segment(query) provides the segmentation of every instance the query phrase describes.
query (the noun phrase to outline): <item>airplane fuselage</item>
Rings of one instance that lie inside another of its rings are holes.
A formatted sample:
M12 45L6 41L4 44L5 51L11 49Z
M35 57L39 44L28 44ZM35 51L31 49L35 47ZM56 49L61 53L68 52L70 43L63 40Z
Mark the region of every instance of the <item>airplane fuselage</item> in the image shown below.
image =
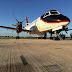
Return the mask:
M33 32L30 32L30 34L35 34L43 32L46 32L51 30L57 27L62 26L67 26L68 25L70 21L69 18L68 18L65 16L61 14L57 11L49 11L47 12L43 15L31 23L26 27L24 28Z
M62 32L60 31L65 31L66 32L68 28L66 26L70 23L70 19L67 17L61 14L56 10L51 10L47 12L32 22L33 23L28 23L27 19L27 15L26 18L26 19L22 21L23 22L20 22L15 18L18 23L17 24L17 25L10 24L12 25L16 27L17 28L8 27L4 26L0 26L0 28L4 28L14 30L16 30L17 34L18 39L19 37L19 33L22 32L27 32L29 34L37 34L38 37L41 37L46 38L46 32L49 32L51 35L52 37L52 34L55 34L56 40L58 36L58 33ZM22 27L22 23L26 20L26 27L24 27L26 28Z

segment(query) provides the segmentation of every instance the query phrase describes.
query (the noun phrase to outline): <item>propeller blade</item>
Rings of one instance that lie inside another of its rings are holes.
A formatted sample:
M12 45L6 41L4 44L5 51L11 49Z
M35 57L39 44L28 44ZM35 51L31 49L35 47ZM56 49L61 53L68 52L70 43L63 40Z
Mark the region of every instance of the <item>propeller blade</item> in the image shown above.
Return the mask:
M23 23L26 19L21 22Z
M13 13L14 18L15 18L17 22L19 22L15 16L14 15Z

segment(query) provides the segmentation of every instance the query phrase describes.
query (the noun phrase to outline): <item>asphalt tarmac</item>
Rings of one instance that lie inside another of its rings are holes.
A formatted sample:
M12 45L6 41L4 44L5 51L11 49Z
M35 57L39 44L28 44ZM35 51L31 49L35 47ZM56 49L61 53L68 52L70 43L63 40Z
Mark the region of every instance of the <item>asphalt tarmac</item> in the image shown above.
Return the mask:
M18 39L20 40L12 39L0 39L0 72L72 72L72 40L62 40L58 41L50 40L46 39L48 40L29 39Z

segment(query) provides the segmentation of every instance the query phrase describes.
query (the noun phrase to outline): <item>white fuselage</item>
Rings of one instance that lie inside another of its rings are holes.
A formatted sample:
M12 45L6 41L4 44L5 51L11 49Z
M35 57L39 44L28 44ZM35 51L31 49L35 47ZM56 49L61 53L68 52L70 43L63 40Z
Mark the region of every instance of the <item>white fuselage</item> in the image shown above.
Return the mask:
M25 27L25 29L30 31L32 32L27 32L31 34L36 34L43 33L44 31L44 33L56 28L61 26L65 26L69 24L70 21L69 18L68 18L65 16L61 14L57 11L56 10L52 10L45 13L45 14L35 20L31 23Z
M25 28L25 29L33 31L31 34L35 34L43 32L48 32L48 31L60 26L65 26L69 24L69 22L64 22L54 23L50 23L49 21L49 23L42 21L40 17L31 23L26 27Z

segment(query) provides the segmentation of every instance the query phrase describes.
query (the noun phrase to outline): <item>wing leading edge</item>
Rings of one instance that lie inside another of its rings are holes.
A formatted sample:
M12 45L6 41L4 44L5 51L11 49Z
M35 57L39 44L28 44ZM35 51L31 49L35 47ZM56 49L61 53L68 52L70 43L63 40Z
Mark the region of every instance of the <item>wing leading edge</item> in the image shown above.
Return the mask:
M8 27L4 26L0 26L0 28L11 29L12 30L16 30L16 28ZM22 29L22 32L32 32L30 30Z
M14 30L16 30L16 28L9 27L1 26L0 27L0 28L4 28Z

